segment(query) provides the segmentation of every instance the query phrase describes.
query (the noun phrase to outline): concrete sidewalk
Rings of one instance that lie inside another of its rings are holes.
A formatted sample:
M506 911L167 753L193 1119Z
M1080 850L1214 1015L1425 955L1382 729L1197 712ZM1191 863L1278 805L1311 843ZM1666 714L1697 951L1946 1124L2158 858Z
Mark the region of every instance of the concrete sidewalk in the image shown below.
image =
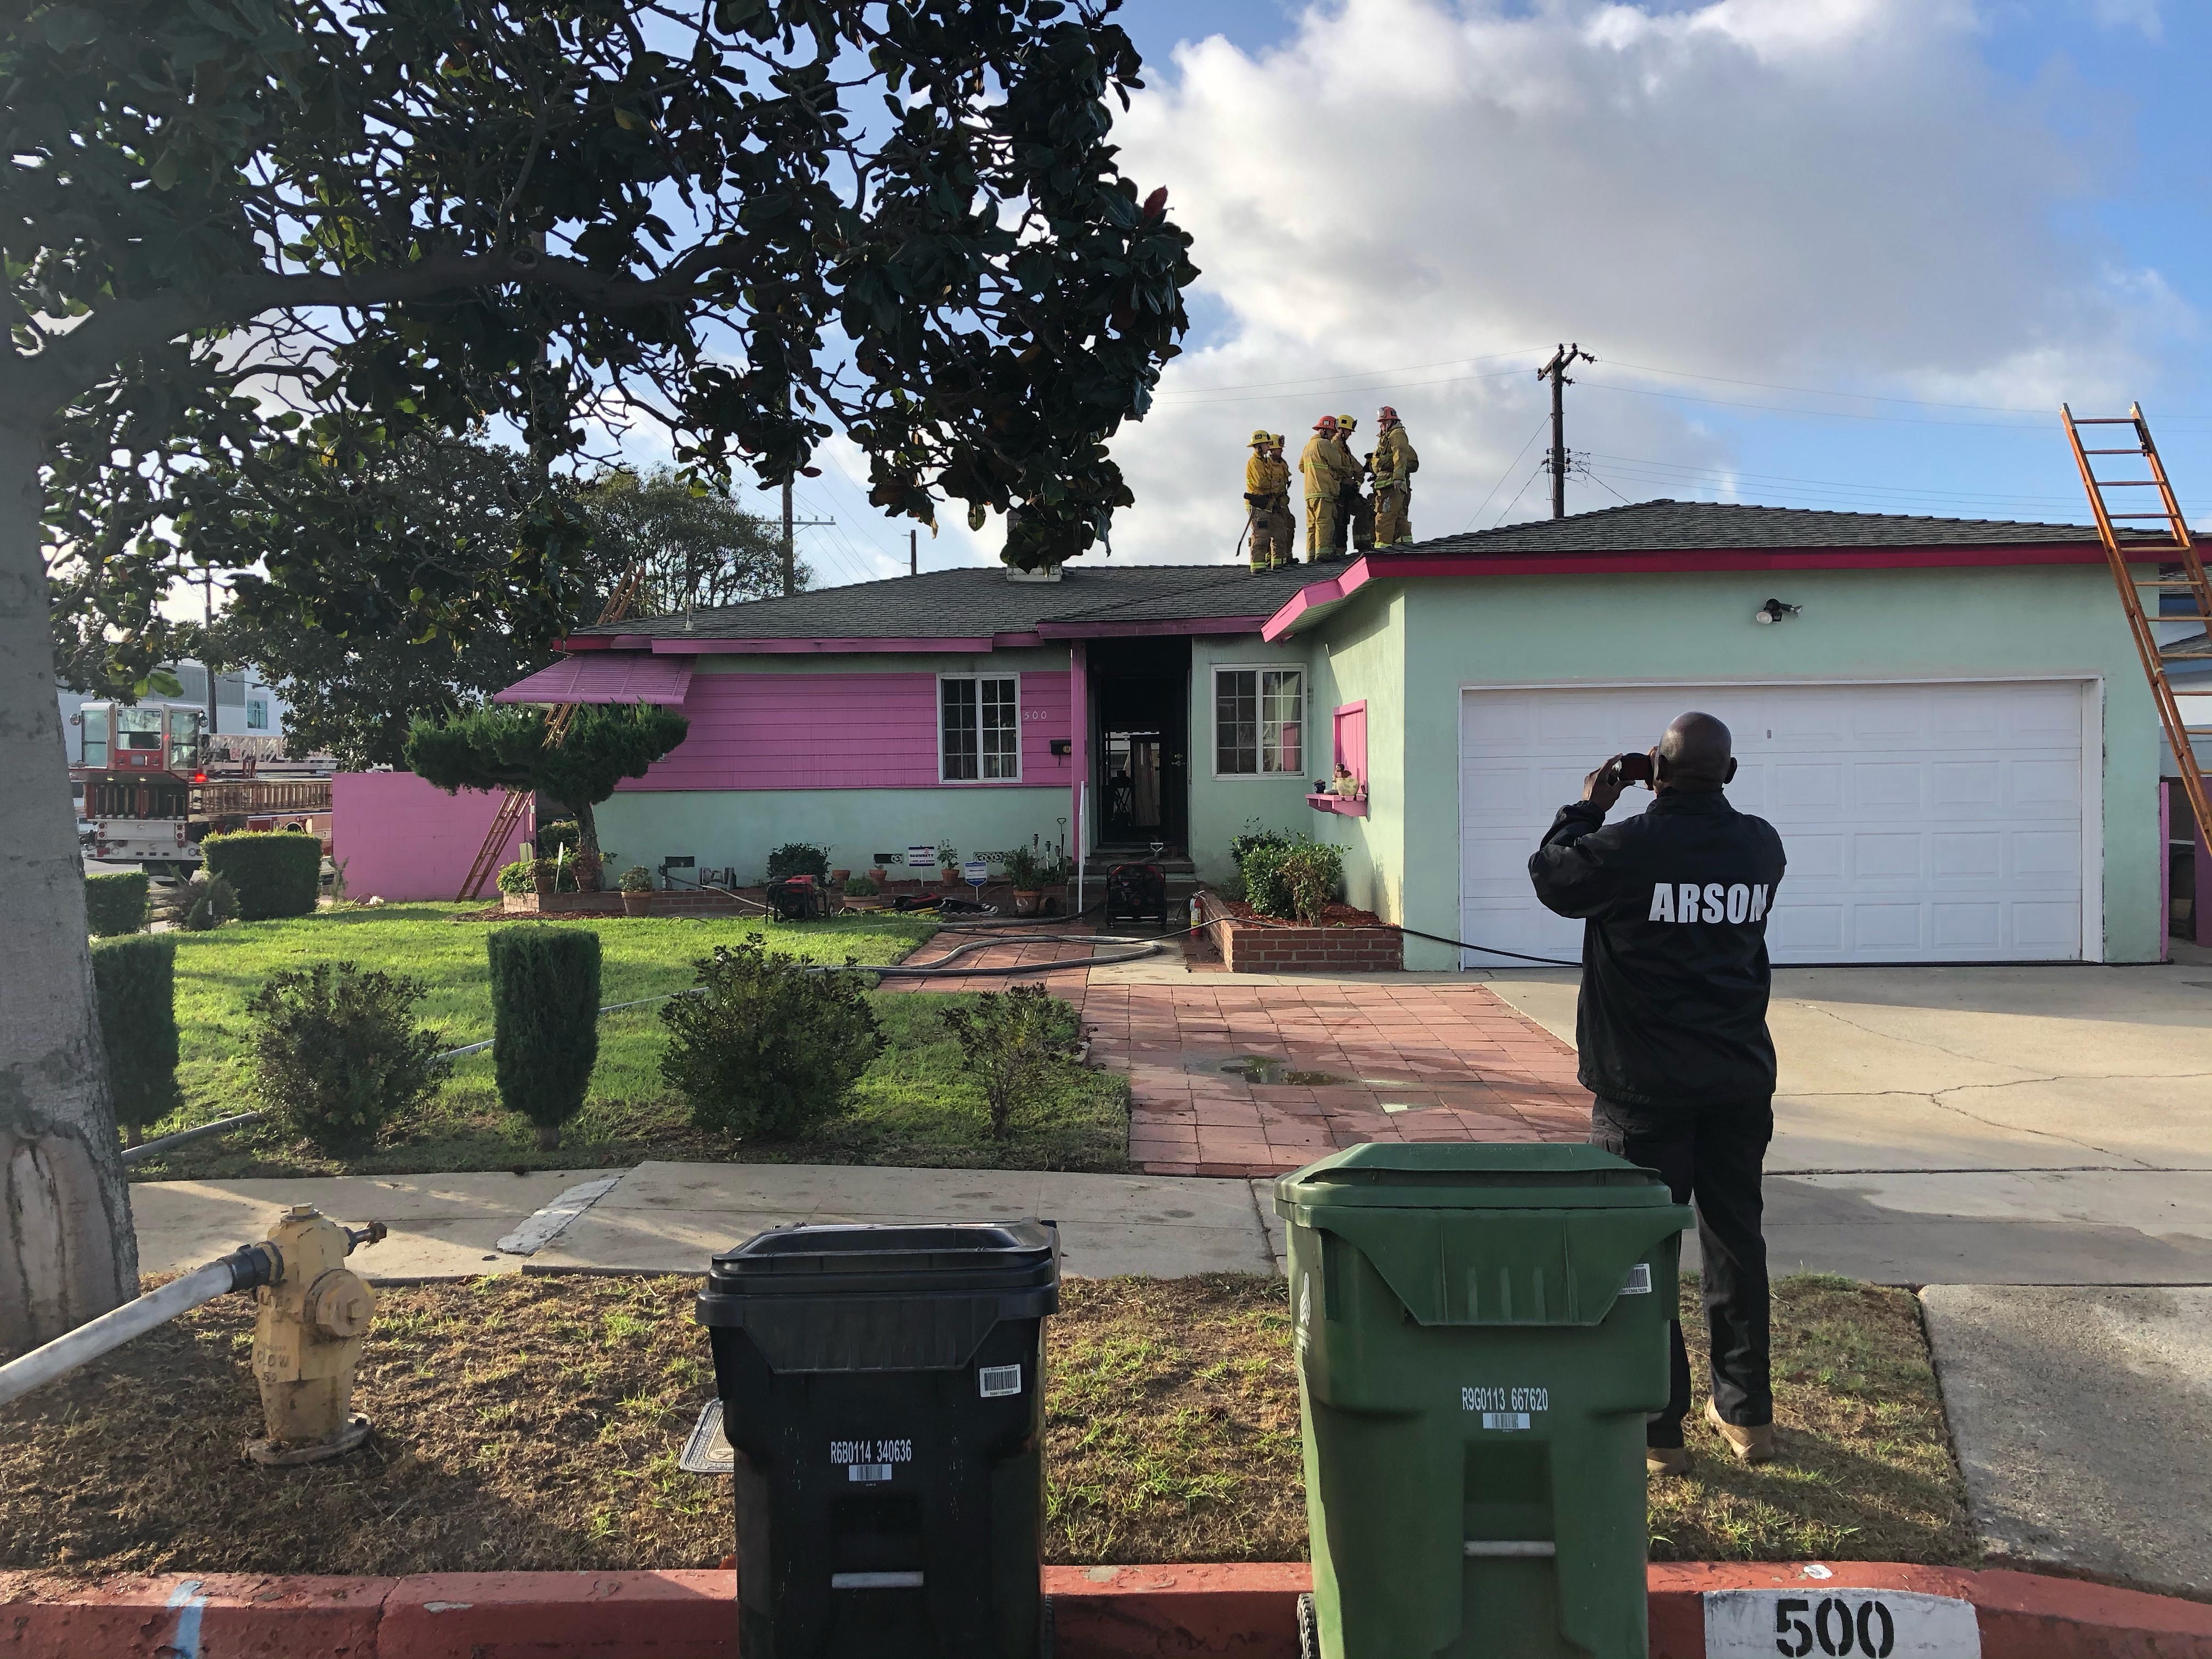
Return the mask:
M599 1271L703 1273L710 1257L771 1226L809 1221L910 1222L1046 1218L1060 1223L1064 1272L1079 1277L1273 1272L1280 1241L1265 1180L845 1166L647 1163L631 1170L135 1183L131 1189L143 1272L185 1271L263 1235L283 1206L306 1202L353 1226L383 1220L390 1237L357 1254L355 1264L373 1281L438 1280L523 1272ZM496 1244L564 1191L605 1176L618 1176L612 1188L532 1256L501 1253Z

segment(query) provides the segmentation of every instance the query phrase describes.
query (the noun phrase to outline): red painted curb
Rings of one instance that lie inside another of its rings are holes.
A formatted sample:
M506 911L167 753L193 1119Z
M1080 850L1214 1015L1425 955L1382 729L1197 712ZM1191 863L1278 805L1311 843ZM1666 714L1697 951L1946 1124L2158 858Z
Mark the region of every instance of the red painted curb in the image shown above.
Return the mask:
M735 1659L734 1574L727 1571L423 1575L400 1579L166 1575L84 1583L50 1575L0 1572L0 1659L609 1659L618 1653L654 1659ZM1843 1562L1831 1564L1659 1564L1650 1568L1651 1659L1705 1659L1706 1593L1781 1590L1811 1598L1880 1589L1950 1598L1973 1605L1985 1659L2212 1659L2212 1605L2028 1573ZM1294 1599L1310 1582L1304 1563L1046 1569L1043 1587L1054 1599L1059 1659L1295 1658Z

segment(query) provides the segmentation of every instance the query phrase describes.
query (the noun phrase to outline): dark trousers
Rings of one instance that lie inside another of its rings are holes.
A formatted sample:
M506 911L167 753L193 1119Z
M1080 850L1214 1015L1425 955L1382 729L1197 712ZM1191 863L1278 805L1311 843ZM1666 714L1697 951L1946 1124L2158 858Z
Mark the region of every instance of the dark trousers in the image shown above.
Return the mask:
M1723 1419L1743 1427L1771 1424L1769 1279L1762 1224L1761 1165L1774 1127L1771 1100L1719 1104L1695 1110L1648 1108L1598 1097L1593 1105L1590 1143L1662 1175L1677 1203L1694 1203L1703 1261L1702 1287L1711 1338L1710 1359L1713 1398ZM1647 1443L1656 1449L1683 1445L1683 1422L1690 1409L1691 1373L1680 1322L1671 1326L1671 1382L1669 1406L1647 1425Z

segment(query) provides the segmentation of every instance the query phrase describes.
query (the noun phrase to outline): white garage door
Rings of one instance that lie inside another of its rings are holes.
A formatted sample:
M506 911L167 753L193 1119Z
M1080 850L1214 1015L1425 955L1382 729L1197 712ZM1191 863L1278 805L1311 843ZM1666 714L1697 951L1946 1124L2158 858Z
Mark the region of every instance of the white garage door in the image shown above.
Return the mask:
M2079 959L2084 938L2083 684L2068 682L1469 690L1462 694L1461 819L1462 940L1538 955L1577 957L1583 925L1552 915L1533 898L1526 863L1559 805L1578 797L1583 775L1609 753L1649 748L1675 714L1693 708L1717 714L1731 727L1741 766L1729 798L1741 810L1768 818L1783 836L1789 865L1767 930L1771 958L1779 963L1883 963ZM1612 816L1642 811L1653 797L1632 787ZM1467 965L1501 964L1504 959L1470 951Z

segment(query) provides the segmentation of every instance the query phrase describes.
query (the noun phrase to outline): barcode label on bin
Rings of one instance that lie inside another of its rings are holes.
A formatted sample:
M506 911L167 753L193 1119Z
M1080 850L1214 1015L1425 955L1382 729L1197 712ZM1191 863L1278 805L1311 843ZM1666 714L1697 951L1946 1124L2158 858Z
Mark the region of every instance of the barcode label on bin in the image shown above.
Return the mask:
M1526 1431L1531 1428L1531 1419L1529 1413L1484 1413L1481 1417L1481 1425L1486 1430L1509 1431Z
M1652 1291L1651 1273L1649 1263L1638 1263L1630 1268L1620 1294L1650 1294Z
M848 1480L852 1482L883 1482L891 1480L893 1474L893 1466L887 1464L855 1464L848 1466Z
M1018 1364L980 1368L978 1374L980 1396L987 1399L1020 1395L1022 1391L1022 1367Z
M904 1438L831 1441L830 1459L834 1465L847 1467L848 1482L887 1482L893 1479L894 1465L913 1461L913 1441Z

